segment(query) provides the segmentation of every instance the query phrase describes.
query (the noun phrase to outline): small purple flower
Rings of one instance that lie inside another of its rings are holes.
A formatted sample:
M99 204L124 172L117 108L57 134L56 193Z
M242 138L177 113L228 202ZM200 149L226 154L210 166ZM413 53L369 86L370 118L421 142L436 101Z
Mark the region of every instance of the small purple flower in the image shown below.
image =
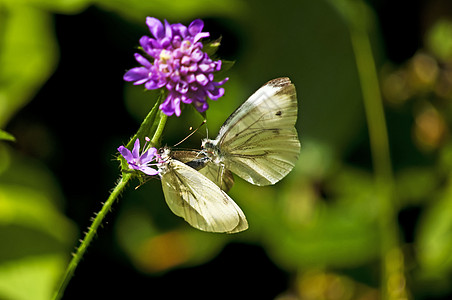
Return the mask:
M144 152L140 155L139 150L140 152L140 143L139 139L136 139L134 146L132 151L123 146L119 146L118 150L122 156L126 159L130 169L138 170L148 175L155 175L159 173L158 171L150 167L151 166L157 165L157 163L151 163L159 157L157 154L157 149L153 147L149 148L148 150ZM146 140L149 141L148 137ZM145 145L144 149L146 147L146 143Z
M135 52L135 58L142 66L131 69L124 76L124 81L133 81L135 85L144 84L146 89L152 90L165 87L168 91L168 95L164 102L160 105L160 109L168 116L175 114L180 117L181 111L180 103L191 104L200 112L208 110L207 97L212 100L216 100L224 95L224 88L220 87L229 79L227 78L219 82L214 82L214 72L221 70L221 60L213 61L209 58L208 54L202 51L203 46L200 40L211 35L207 32L202 32L204 25L203 21L199 19L195 20L187 27L181 24L170 24L165 20L163 25L157 18L147 17L146 22L154 38L143 36L140 40L140 44L145 53L151 57L152 61Z

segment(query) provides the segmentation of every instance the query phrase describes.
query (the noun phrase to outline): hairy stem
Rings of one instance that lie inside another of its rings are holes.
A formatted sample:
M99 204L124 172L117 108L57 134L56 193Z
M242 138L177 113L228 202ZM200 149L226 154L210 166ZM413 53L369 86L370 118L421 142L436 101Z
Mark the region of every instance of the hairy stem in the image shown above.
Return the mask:
M122 176L116 186L99 212L98 212L81 243L69 264L58 288L54 295L53 300L61 299L68 284L73 276L75 270L97 232L97 230L102 223L105 217L110 210L113 204L127 185L128 181L132 178L133 173L127 172L123 172ZM147 136L152 136L151 145L155 147L159 146L160 139L166 123L167 117L164 113L160 112L158 108L161 101L165 95L165 93L161 93L160 97L151 110L145 118L137 132L131 139L127 145L129 149L136 139L143 139ZM128 166L126 160L119 158L123 170L127 170Z
M65 290L75 271L79 263L97 232L97 230L101 224L106 215L110 210L112 206L115 201L119 196L126 186L132 176L131 172L130 174L124 173L122 177L114 189L111 193L107 200L103 205L100 211L98 212L81 243L73 257L68 266L61 282L55 294L54 295L53 299L61 299Z

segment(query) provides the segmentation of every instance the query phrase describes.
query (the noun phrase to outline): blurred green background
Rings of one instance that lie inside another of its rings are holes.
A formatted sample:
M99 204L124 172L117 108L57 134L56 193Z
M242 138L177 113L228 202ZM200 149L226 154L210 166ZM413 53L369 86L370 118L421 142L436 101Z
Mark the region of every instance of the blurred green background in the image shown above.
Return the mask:
M218 56L237 62L230 71L225 96L211 105L208 115L209 136L214 136L226 117L253 92L270 79L288 75L297 87L299 106L298 132L303 147L297 166L284 180L272 187L253 186L237 178L230 195L244 211L250 224L249 230L235 235L211 234L197 231L171 213L163 199L159 180L152 180L135 190L134 182L115 205L81 263L67 289L63 299L105 299L122 295L126 299L180 298L217 299L378 299L382 292L382 246L391 234L399 234L398 247L405 256L393 255L388 268L400 269L406 275L388 287L396 293L418 299L448 299L452 294L452 140L452 3L447 0L369 0L365 2L349 0L298 1L238 0L219 1L209 0L174 1L151 0L1 0L0 8L0 299L49 299L76 246L119 176L116 148L129 140L153 104L152 94L121 79L125 71L137 65L133 57L140 37L149 34L144 18L151 16L188 25L194 18L202 18L212 38L223 37ZM371 41L386 116L394 178L386 178L392 187L389 205L394 215L385 215L376 183L357 61L352 42L352 32L359 32ZM181 118L169 118L162 142L171 146L186 136L190 126L196 127L202 119L189 108ZM181 146L198 149L206 130L202 129ZM394 226L386 233L381 223L392 219Z

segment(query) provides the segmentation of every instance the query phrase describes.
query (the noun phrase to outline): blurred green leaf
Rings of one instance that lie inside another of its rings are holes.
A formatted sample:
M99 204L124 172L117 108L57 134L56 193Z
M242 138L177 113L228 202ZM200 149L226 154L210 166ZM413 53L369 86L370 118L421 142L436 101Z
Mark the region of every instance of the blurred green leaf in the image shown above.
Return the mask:
M0 299L27 300L50 300L54 290L55 283L66 263L65 259L60 255L48 254L50 255L40 255L23 257L22 259L13 260L0 264Z
M416 243L419 263L424 273L424 276L438 278L448 275L452 269L452 184L449 182L448 188L431 204L429 208L420 220Z
M15 141L15 137L7 132L4 131L0 129L0 140L13 141Z
M159 110L159 106L163 99L167 94L159 90L158 98L156 98L155 103L153 107L146 116L138 129L137 133L130 139L126 146L127 148L131 148L137 138L140 140L142 144L146 137L152 138L156 131L160 120L163 113ZM122 158L119 158L124 162L126 161ZM151 145L154 146L160 146L158 145Z
M91 0L4 0L4 2L9 2L12 4L28 6L35 7L45 10L47 10L58 13L75 13L79 12L89 4L93 1Z
M203 44L203 52L207 53L209 57L210 57L213 59L215 54L218 50L221 45L221 41L222 39L220 36L220 38L208 42Z
M231 15L236 14L242 10L244 5L242 1L236 0L217 1L215 0L190 0L192 1L178 0L169 1L163 0L146 1L138 0L97 0L96 3L107 10L114 11L124 16L144 23L146 17L151 16L159 18L184 20L188 20L201 17L205 15Z
M57 47L53 35L52 22L49 14L37 8L19 4L15 2L7 2L0 6L0 64L2 67L0 69L0 127L3 127L14 114L19 109L29 102L36 92L47 79L54 70L57 59Z
M344 170L342 174L336 175L336 183L341 193L335 193L335 188L327 189L333 195L326 200L320 198L313 183L306 178L289 175L284 181L273 187L252 187L241 180L236 180L236 184L231 191L231 195L243 209L249 220L250 224L249 235L258 235L275 261L288 270L292 270L302 267L325 266L349 266L362 264L377 258L379 254L379 238L376 217L378 213L371 175L355 170Z
M52 205L60 208L63 201L63 194L56 179L43 163L37 160L15 153L13 149L7 144L0 144L0 184L8 186L10 188L19 186L31 191L34 191L38 194L43 195L42 200L46 202L45 205Z
M68 236L73 236L72 228L72 224L67 221L55 207L50 200L46 199L46 196L35 190L21 185L8 185L0 184L0 226L18 225L31 228L38 230L52 237L61 242L68 242ZM54 230L57 224L59 230Z
M65 267L76 235L75 229L71 221L62 214L58 207L59 202L53 198L61 197L58 187L53 181L51 174L41 164L29 158L22 157L10 150L9 144L0 144L0 239L1 243L0 252L0 299L50 299L58 279Z
M432 167L413 167L411 168L407 168L400 171L396 175L396 183L395 185L397 193L397 198L402 207L410 205L418 205L425 201L430 200L432 196L437 192L439 179Z
M429 49L441 60L445 62L452 60L452 20L444 19L440 19L435 23L429 31L427 35L427 41Z

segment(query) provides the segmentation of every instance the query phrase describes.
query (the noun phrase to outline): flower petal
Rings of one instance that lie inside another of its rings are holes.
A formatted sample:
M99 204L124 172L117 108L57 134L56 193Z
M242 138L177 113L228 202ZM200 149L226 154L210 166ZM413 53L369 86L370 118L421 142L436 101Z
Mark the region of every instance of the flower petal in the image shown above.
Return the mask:
M166 19L164 20L165 26L165 36L171 40L172 40L173 34L172 28L168 21Z
M137 138L134 143L134 148L133 146L132 154L135 159L139 158L140 142L138 138Z
M172 93L170 93L163 103L159 106L159 109L168 116L170 116L174 114L174 110L173 99Z
M176 24L172 24L171 27L173 31L173 33L178 35L184 38L187 36L187 27L182 24L178 23Z
M216 86L224 85L223 84L229 80L229 79L227 76L225 79L219 82L214 82L212 83Z
M180 97L176 97L174 100L175 113L178 118L181 114L181 109L180 104L181 100Z
M166 20L162 21L148 16L145 21L152 35L140 38L140 44L142 48L150 57L135 53L135 58L142 66L129 70L124 76L124 80L133 81L135 85L144 84L145 88L150 90L162 88L168 90L168 96L160 106L161 111L169 116L175 114L180 117L182 108L181 103L193 104L197 110L202 112L208 109L207 98L215 100L224 95L224 89L219 87L228 79L218 82L214 82L214 71L221 71L221 60L213 61L203 50L203 44L199 41L211 35L207 32L203 32L204 22L199 19L194 20L188 27L181 24L171 24ZM155 155L147 151L143 153L138 158L139 146L137 151L133 150L130 155L135 159L133 163L136 168L143 166L154 159Z
M209 72L213 71L210 69L212 69L210 65L211 64L202 63L198 65L199 70L202 72Z
M150 81L146 82L145 87L146 89L151 90L157 89L162 87L165 86L166 82L167 81L163 78L160 78L156 80L148 80Z
M123 77L124 80L127 81L136 81L135 85L136 84L140 84L143 83L148 79L149 71L149 70L143 67L138 67L131 69L128 71L126 73Z
M209 79L207 78L205 74L201 73L196 75L196 81L203 86L207 85L209 83Z
M203 112L205 112L208 108L209 107L207 103L208 102L202 101L203 102L198 101L194 103L194 107L197 108L195 109L202 113Z
M148 26L150 31L157 40L158 38L158 40L164 37L165 35L164 29L163 25L160 20L157 19L152 17L147 17L146 22L146 23Z
M216 100L224 95L224 88L220 88L216 87L211 90L206 90L206 92L208 96L211 100Z
M181 95L181 101L186 104L190 104L194 101L186 95Z
M156 175L159 173L158 171L150 167L146 166L142 166L138 169L141 171L146 174L151 176Z
M148 68L151 68L152 66L152 64L144 57L138 53L135 53L134 55L137 62L138 62L142 65Z
M188 33L189 31L190 35L194 36L201 32L204 26L204 22L200 19L195 19L197 20L192 21L188 28Z
M196 49L192 52L190 57L192 62L198 62L202 60L204 56L204 52L202 52L202 50L198 48Z
M185 82L181 80L176 84L175 90L181 94L185 94L189 90L189 86L188 83Z
M209 37L210 35L210 33L206 32L203 32L196 34L193 40L194 43L198 42L200 39Z
M121 146L117 149L120 153L126 160L128 162L133 160L133 156L130 150L123 146Z
M147 151L149 155L156 156L157 152L158 152L156 148L154 147L150 147L152 148L148 149L148 151ZM150 139L148 138L147 140L149 141Z
M154 160L156 152L158 151L154 147L149 149L141 155L140 160L141 164L147 164Z

